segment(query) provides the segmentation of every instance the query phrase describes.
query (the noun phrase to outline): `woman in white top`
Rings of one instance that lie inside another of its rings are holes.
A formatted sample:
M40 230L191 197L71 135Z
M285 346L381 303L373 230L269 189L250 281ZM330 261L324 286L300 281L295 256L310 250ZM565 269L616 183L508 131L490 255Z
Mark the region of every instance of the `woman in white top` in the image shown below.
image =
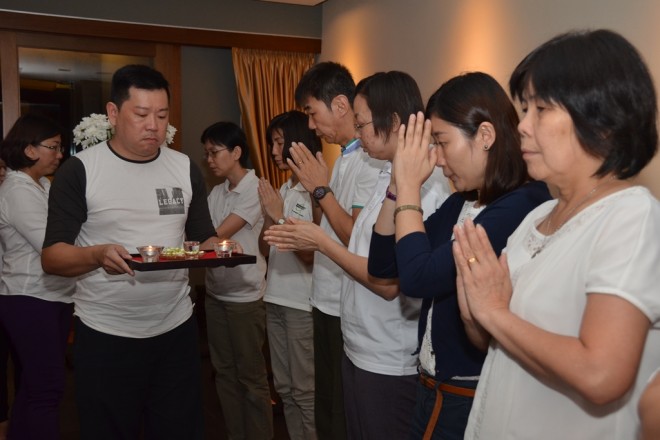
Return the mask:
M465 439L634 439L638 433L637 401L651 374L660 364L660 231L660 205L645 187L635 186L628 180L639 173L657 152L656 95L649 71L635 48L619 34L604 30L559 35L533 51L517 66L510 80L511 94L519 100L525 115L519 125L523 154L530 176L556 188L557 198L532 211L508 240L506 251L498 261L482 228L469 222L456 230L454 254L459 274L459 295L466 324L478 330L482 338L492 337L467 427Z
M312 266L315 255L311 251L279 252L261 239L262 254L269 256L266 293L264 297L266 304L268 337L274 386L282 401L290 440L316 440L314 401L314 359L312 310L310 300L312 289ZM293 173L277 192L266 179L262 178L259 183L259 195L265 215L264 229L275 224L284 224L287 217L319 223L321 210L313 207L311 196ZM286 171L290 169L287 162L291 157L289 150L293 141L304 143L314 155L321 150L321 141L314 131L309 129L307 115L299 111L290 111L274 117L267 128L266 135L273 161L280 170Z
M46 118L35 115L25 115L18 119L0 146L0 155L10 169L0 189L0 240L4 253L2 257L2 275L0 283L0 324L7 333L16 361L21 367L20 380L11 413L8 438L27 439L59 439L59 407L65 388L65 350L72 317L72 297L75 280L44 273L41 266L41 252L46 226L50 182L45 176L53 174L62 159L62 148L61 132L55 123Z
M345 272L342 279L341 302L341 327L344 343L342 374L348 438L381 438L404 439L409 437L415 400L417 371L417 323L421 306L421 300L399 295L398 280L376 280L368 275L367 262L372 230L385 197L387 189L391 181L391 163L397 147L399 126L411 115L423 110L423 102L416 81L404 72L391 71L377 73L358 82L353 106L356 122L356 133L369 157L386 161L372 195L360 213L353 227L348 248L337 242L312 223L295 221L290 225L274 226L265 232L266 240L282 249L308 249L317 250L335 261ZM426 217L434 212L449 196L449 185L438 168L428 179L421 190L421 204Z
M230 438L263 439L272 438L272 408L265 361L263 354L266 319L264 302L266 263L259 251L258 243L264 220L258 194L258 179L253 171L246 168L249 156L249 151L245 133L236 124L229 122L218 122L207 128L201 137L208 166L215 175L225 179L224 183L215 186L208 197L209 207L213 224L220 239L230 238L241 244L244 254L257 255L257 264L208 269L206 275L206 297L205 302L209 348L212 363L216 373L215 382L227 429Z

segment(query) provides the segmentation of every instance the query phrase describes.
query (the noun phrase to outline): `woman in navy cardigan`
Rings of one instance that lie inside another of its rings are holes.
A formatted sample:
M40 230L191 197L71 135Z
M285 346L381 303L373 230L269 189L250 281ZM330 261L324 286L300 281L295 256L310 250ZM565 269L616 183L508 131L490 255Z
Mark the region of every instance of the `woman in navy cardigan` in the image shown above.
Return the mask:
M427 103L426 121L421 113L410 118L407 129L400 130L398 150L393 162L392 179L372 236L368 265L370 275L380 278L399 278L401 292L408 296L424 299L419 325L420 380L413 427L413 438L462 439L488 342L482 338L479 348L470 342L460 315L456 292L456 270L452 253L453 227L469 217L485 228L496 251L501 252L509 236L532 209L550 198L546 185L540 182L530 182L520 149L520 139L517 131L518 117L513 105L500 85L486 73L474 72L452 78L437 90ZM442 167L445 176L451 180L456 191L441 207L424 222L420 213L420 186L436 166Z

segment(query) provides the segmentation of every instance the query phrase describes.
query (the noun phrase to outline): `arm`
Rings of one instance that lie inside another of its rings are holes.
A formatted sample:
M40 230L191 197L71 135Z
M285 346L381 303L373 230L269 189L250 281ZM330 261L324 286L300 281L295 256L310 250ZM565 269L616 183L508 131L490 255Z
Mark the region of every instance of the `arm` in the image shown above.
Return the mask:
M70 277L82 275L102 267L108 274L119 274L126 273L132 276L134 272L129 268L125 260L130 259L130 253L122 246L114 244L108 244L86 247L75 246L74 244L82 225L87 219L87 207L85 197L86 178L84 167L78 159L71 157L58 171L51 187L48 205L48 215L41 259L43 270L47 273Z
M114 244L107 244L84 247L76 246L62 242L59 242L42 250L42 265L44 272L67 277L74 277L82 275L102 267L109 274L121 274L126 273L133 277L134 273L125 261L131 259L131 255L124 247Z
M44 203L43 195L36 187L28 186L16 186L12 191L7 193L2 203L6 206L5 210L7 217L6 221L10 225L33 247L35 251L41 254L45 234L47 215L47 207Z
M429 149L431 138L431 124L429 120L425 120L422 113L418 111L418 115L410 115L407 128L403 123L399 128L398 143L392 167L393 180L397 186L389 185L397 191L396 209L406 205L412 205L421 207L421 187L431 174L435 167L437 154L434 148ZM413 232L426 232L423 223L423 218L420 212L413 210L403 210L396 214L396 220L393 216L391 225L387 219L383 218L379 227L383 230L391 230L393 225L397 240Z
M279 219L285 218L284 207L284 201L280 192L276 191L266 179L262 178L259 182L259 196L261 205L265 215L264 225L260 234L259 241L260 252L267 258L270 251L270 247L263 238L264 232L271 226L275 225ZM309 265L313 264L314 254L312 251L295 251L296 257L301 260L304 264ZM307 204L311 207L311 204ZM314 223L319 224L316 221Z
M594 404L606 404L619 398L630 388L636 376L650 322L640 310L621 297L594 292L588 295L578 336L574 337L549 332L519 317L509 310L512 288L505 254L498 258L490 246L485 231L468 221L463 228L455 228L456 242L454 253L466 294L467 304L472 315L498 342L503 348L533 374L546 380L567 385ZM477 257L473 263L468 263L469 256Z
M357 281L380 296L388 300L396 298L399 292L397 280L383 280L370 277L367 271L367 258L350 253L347 248L338 243L326 234L319 226L309 222L291 219L292 224L271 227L265 234L265 238L270 245L277 246L278 250L308 250L321 252L327 256Z
M329 186L328 168L320 151L315 156L301 143L294 142L289 150L293 160L287 159L288 165L298 178L306 190L311 194L316 187L323 186ZM347 246L349 241L355 219L357 218L361 209L353 208L351 213L346 212L338 202L333 193L329 193L319 201L319 205L331 226L343 244Z
M264 241L263 236L265 230L276 223L279 219L284 218L283 207L284 209L284 202L280 193L275 190L270 183L264 177L259 180L258 192L261 206L264 213L264 224L259 237L259 249L261 254L265 257L269 257L270 246Z
M230 238L248 223L248 222L236 214L232 213L225 218L219 226L215 229L218 237L221 239L226 238Z

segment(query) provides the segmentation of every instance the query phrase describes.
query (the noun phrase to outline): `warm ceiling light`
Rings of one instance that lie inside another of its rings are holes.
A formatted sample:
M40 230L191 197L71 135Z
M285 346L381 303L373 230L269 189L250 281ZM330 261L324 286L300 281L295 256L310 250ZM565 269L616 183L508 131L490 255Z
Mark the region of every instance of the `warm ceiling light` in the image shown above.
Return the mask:
M260 0L258 1L271 2L280 3L291 4L300 5L311 6L315 6L327 0Z

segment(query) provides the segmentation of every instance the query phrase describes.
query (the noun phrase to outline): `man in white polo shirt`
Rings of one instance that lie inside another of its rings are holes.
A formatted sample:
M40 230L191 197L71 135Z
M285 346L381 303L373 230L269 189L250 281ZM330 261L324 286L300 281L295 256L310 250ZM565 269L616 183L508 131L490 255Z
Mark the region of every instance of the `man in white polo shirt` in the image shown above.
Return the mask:
M306 72L296 88L296 101L309 117L309 127L328 143L342 145L341 155L335 162L330 180L328 180L328 170L320 153L314 156L304 147L297 145L290 149L292 159L288 164L323 212L320 226L338 242L348 245L354 222L371 195L383 162L372 159L362 150L359 140L355 136L355 123L352 103L355 92L355 84L349 71L342 65L332 62L323 62L312 67ZM328 439L335 440L346 438L341 373L341 363L343 352L343 342L340 323L340 300L342 269L322 253L316 251L314 260L312 301L314 326L315 386L315 412L317 435L320 440Z

